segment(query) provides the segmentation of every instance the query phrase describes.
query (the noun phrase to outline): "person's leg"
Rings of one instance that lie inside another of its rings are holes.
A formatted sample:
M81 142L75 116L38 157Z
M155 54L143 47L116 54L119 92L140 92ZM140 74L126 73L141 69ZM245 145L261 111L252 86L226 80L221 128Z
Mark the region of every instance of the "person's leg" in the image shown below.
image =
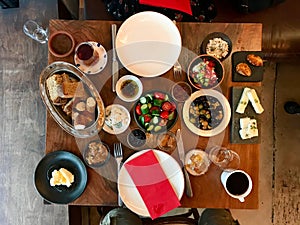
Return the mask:
M198 225L239 225L238 221L233 219L233 218L230 211L227 209L205 209L201 215L199 222L198 220Z
M287 113L292 114L300 113L300 105L297 103L293 101L289 101L284 104L284 108Z

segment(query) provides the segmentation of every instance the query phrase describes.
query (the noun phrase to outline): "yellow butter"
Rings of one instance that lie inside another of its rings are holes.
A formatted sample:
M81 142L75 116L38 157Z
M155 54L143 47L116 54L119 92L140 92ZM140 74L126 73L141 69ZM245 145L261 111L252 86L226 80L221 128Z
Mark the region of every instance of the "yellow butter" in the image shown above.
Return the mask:
M68 187L72 186L71 185L74 181L74 176L71 172L64 168L60 168L59 170L55 170L52 172L52 176L50 180L50 185L53 186L60 185L64 185Z

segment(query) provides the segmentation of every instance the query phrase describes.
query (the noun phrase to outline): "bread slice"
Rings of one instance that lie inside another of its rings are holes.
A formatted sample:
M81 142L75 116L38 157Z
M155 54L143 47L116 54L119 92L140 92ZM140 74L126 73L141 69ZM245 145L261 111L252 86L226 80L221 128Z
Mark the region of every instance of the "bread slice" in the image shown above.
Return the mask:
M63 81L62 76L58 74L54 74L46 80L46 84L50 98L53 104L58 105L62 105L66 103L67 101L67 99L63 99L64 93L63 95L63 90L62 85Z
M62 87L64 98L73 98L75 95L78 85L79 82L63 82Z

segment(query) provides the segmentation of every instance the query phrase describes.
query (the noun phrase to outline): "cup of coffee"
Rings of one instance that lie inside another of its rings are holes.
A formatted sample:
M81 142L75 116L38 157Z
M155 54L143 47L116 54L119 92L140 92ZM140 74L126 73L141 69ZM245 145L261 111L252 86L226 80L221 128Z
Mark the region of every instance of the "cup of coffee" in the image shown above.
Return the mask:
M249 195L252 189L252 180L250 176L244 171L240 170L226 170L222 172L221 177L221 181L226 191L231 197L236 198L243 202L245 201L245 197Z

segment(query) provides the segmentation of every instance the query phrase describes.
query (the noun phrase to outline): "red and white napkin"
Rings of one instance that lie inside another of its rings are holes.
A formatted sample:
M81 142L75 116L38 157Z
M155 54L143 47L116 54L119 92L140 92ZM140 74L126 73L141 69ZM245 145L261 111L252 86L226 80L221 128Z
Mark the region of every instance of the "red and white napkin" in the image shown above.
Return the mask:
M150 150L123 164L131 177L145 204L152 219L159 217L164 214L171 210L180 206L179 200L174 190L162 168L156 156L154 151Z
M142 4L158 7L168 8L173 9L184 12L188 14L192 15L191 5L190 4L190 0L139 0L139 3Z

